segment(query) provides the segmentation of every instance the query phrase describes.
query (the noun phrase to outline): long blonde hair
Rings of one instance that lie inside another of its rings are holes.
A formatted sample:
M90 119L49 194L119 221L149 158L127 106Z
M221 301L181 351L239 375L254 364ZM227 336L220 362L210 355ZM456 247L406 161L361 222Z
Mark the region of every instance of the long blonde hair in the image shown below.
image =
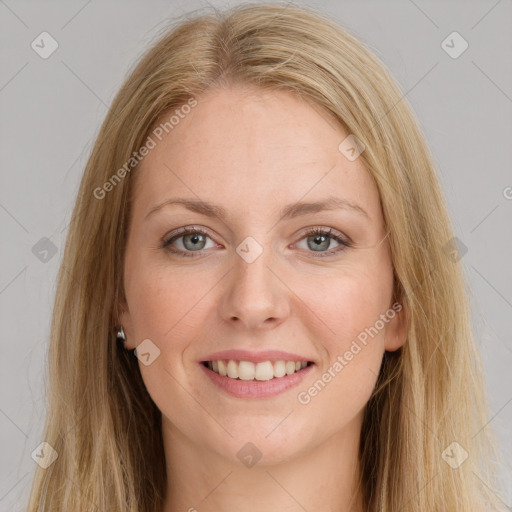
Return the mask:
M125 165L146 141L151 128L162 115L185 104L210 88L239 83L289 91L319 105L366 146L361 156L379 191L394 266L396 299L407 308L408 336L402 350L385 353L377 385L365 411L360 450L362 492L367 510L387 512L446 512L500 510L500 498L490 489L500 484L493 463L500 454L489 426L482 366L473 331L462 265L449 257L454 232L436 174L433 156L404 94L380 60L355 36L309 7L251 4L181 19L150 48L123 83L101 127L80 184L59 273L50 338L46 419L43 439L55 449L59 457L47 469L37 468L28 505L29 512L103 511L161 512L166 486L166 475L160 413L144 386L136 357L115 342L120 301L123 297L123 263L136 168ZM446 461L457 450L470 456L457 468Z

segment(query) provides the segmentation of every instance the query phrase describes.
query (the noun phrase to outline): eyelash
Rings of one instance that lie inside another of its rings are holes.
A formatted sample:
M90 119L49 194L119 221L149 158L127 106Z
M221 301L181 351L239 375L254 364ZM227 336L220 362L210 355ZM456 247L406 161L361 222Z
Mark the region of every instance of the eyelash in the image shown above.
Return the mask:
M171 237L163 241L161 248L179 256L186 257L200 257L202 251L185 251L173 249L170 248L172 243L177 239L190 234L199 234L209 238L211 238L207 232L200 228L190 227L181 229ZM333 255L346 249L353 246L348 240L346 240L335 234L331 234L333 229L324 229L315 227L309 229L300 240L312 236L326 236L334 240L341 245L332 250L324 252L319 252L313 257L324 257ZM316 251L308 251L312 253Z

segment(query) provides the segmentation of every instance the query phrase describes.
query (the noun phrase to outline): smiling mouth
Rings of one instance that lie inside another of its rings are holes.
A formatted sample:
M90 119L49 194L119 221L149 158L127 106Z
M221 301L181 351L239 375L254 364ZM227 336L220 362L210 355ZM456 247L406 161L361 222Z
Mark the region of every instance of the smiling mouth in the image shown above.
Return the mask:
M249 361L221 360L215 361L203 361L202 364L212 371L224 377L241 380L250 381L266 381L280 378L297 373L314 364L313 362L299 361L288 361L280 360L272 362L266 361L255 363Z

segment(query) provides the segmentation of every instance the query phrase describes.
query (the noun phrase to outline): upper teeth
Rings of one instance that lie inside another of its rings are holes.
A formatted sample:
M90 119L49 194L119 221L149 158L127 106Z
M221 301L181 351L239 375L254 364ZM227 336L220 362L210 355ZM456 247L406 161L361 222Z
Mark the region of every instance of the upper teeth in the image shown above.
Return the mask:
M249 361L221 360L216 361L208 361L207 366L212 370L222 376L226 376L234 379L238 378L242 380L255 380L264 381L269 380L275 377L277 378L292 374L297 371L307 366L307 361L288 361L280 360L273 363L270 361L255 363Z

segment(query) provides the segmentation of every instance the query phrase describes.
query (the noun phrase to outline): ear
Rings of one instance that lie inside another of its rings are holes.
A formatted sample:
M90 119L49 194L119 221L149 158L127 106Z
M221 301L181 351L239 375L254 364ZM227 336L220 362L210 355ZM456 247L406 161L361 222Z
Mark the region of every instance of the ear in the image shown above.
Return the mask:
M126 337L125 348L130 350L136 348L136 342L135 344L133 325L131 315L125 298L123 296L119 301L118 306L117 321L117 325L122 326Z
M385 350L391 352L395 351L402 347L405 344L408 332L407 327L408 311L406 305L397 300L395 300L390 308L390 310L395 312L394 317L390 319L386 328L385 343ZM390 314L387 316L391 316L391 312Z

